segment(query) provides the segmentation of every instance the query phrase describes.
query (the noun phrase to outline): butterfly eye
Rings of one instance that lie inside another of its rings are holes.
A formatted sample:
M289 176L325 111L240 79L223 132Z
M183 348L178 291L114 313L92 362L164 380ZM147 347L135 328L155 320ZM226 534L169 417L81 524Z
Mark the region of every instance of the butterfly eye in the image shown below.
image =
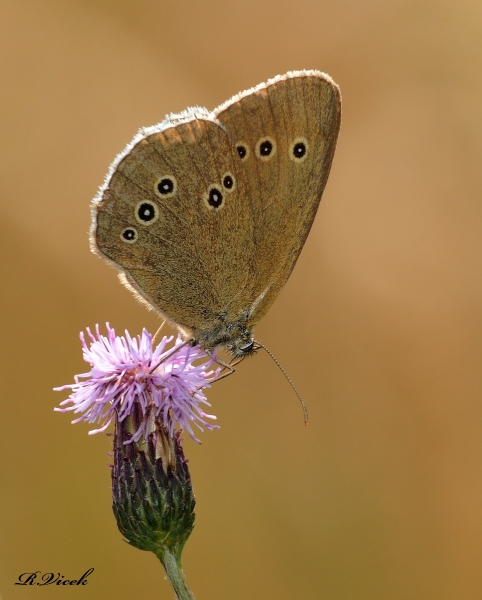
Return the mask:
M141 224L146 225L150 225L158 219L159 215L159 210L157 206L152 202L148 201L144 201L137 204L135 211L135 217Z
M127 243L132 244L136 242L138 238L138 234L136 230L133 228L127 228L122 231L122 232L120 236L122 241L123 241Z
M155 193L162 198L166 198L171 197L175 195L177 191L177 182L175 178L171 175L164 175L157 180L154 187Z
M306 138L302 137L298 138L291 144L289 154L291 159L295 162L303 162L307 157L308 147L308 143Z
M238 142L236 145L236 149L242 161L246 160L249 156L249 147L243 142Z
M256 146L256 153L257 157L264 161L270 160L276 153L276 144L274 140L270 137L264 137L266 138L261 138L258 142Z
M233 176L229 173L227 173L223 178L223 186L225 190L229 193L231 193L235 188L235 181Z
M207 193L205 194L203 199L207 206L210 210L219 209L223 206L224 198L223 194L219 188L215 185L211 185L208 189Z

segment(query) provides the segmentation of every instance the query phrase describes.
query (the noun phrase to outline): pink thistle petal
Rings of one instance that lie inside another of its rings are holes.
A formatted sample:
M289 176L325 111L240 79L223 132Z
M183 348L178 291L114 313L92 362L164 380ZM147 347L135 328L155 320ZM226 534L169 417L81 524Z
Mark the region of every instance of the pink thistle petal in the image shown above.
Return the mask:
M141 335L132 338L126 330L125 336L116 336L114 330L107 323L107 336L101 335L97 325L93 336L90 328L85 329L90 343L82 331L80 335L83 358L92 367L89 372L75 376L74 383L53 389L57 391L71 390L71 395L55 411L81 413L72 423L83 421L101 424L99 428L92 430L88 434L99 433L107 428L117 412L118 418L122 421L130 415L135 405L140 407L143 418L131 441L136 441L147 435L149 414L152 409L174 436L176 429L187 430L194 441L199 441L195 436L191 425L195 424L201 431L205 428L211 430L219 427L205 420L217 418L204 412L200 405L210 406L203 391L218 376L220 368L211 369L215 361L200 348L186 344L178 337L173 348L165 348L174 337L164 337L154 350L152 346L152 336L144 329ZM200 360L204 361L196 366L192 363Z

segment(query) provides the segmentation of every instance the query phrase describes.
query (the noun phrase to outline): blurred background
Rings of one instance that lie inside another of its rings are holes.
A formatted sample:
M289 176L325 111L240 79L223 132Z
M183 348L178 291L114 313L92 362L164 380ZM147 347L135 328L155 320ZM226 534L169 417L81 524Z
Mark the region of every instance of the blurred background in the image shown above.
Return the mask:
M88 250L89 206L112 160L139 129L194 104L213 108L236 93L291 69L319 69L330 74L342 88L344 120L331 174L313 229L288 284L255 333L283 364L307 401L311 421L305 429L298 400L272 361L263 352L239 366L236 375L216 384L208 396L222 429L202 434L202 446L185 441L198 502L196 527L184 551L185 572L198 600L318 599L329 600L481 599L482 595L482 217L480 164L482 156L482 4L473 0L245 0L2 0L0 7L0 110L2 151L0 165L2 369L0 494L0 595L3 600L23 598L25 591L13 584L24 571L53 571L73 580L94 566L88 586L30 594L81 598L173 598L157 559L123 543L111 511L109 437L87 435L89 425L70 425L71 415L52 412L68 394L51 391L88 369L81 356L78 331L108 321L120 332L155 331L160 323L119 284L116 273Z

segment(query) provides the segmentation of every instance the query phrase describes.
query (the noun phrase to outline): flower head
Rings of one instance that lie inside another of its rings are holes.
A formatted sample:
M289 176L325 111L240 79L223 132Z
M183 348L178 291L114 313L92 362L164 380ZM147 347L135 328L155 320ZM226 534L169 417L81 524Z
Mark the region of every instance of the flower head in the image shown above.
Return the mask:
M56 392L70 388L71 393L68 399L61 402L60 406L71 405L64 408L54 408L58 412L74 411L83 415L71 422L102 423L100 428L90 431L90 435L103 431L108 427L115 415L121 421L130 415L136 406L141 417L136 420L136 429L130 441L136 441L147 438L149 418L153 416L162 422L173 438L176 428L186 430L195 441L199 441L195 436L191 424L195 424L200 428L214 429L218 427L205 420L217 418L202 411L201 405L210 406L203 392L219 374L219 369L211 369L214 360L197 346L191 346L178 337L175 346L166 350L167 345L174 337L164 337L156 348L152 348L152 336L144 329L141 335L132 339L126 330L125 336L116 336L114 329L107 324L107 336L100 335L98 325L95 336L87 328L90 344L86 342L83 331L80 335L84 360L92 366L90 372L75 376L75 383L56 388ZM206 361L196 365L192 364L202 359Z

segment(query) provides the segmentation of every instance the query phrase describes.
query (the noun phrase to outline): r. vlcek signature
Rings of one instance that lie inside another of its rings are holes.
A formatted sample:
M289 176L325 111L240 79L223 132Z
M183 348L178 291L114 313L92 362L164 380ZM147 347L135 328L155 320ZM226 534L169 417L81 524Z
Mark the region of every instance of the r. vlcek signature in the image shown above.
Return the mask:
M39 571L31 572L27 572L20 575L15 585L35 585L39 586L54 585L86 585L88 582L87 578L94 570L94 568L90 568L79 578L70 580L65 578L65 576L58 573L56 574L47 572L43 574Z

